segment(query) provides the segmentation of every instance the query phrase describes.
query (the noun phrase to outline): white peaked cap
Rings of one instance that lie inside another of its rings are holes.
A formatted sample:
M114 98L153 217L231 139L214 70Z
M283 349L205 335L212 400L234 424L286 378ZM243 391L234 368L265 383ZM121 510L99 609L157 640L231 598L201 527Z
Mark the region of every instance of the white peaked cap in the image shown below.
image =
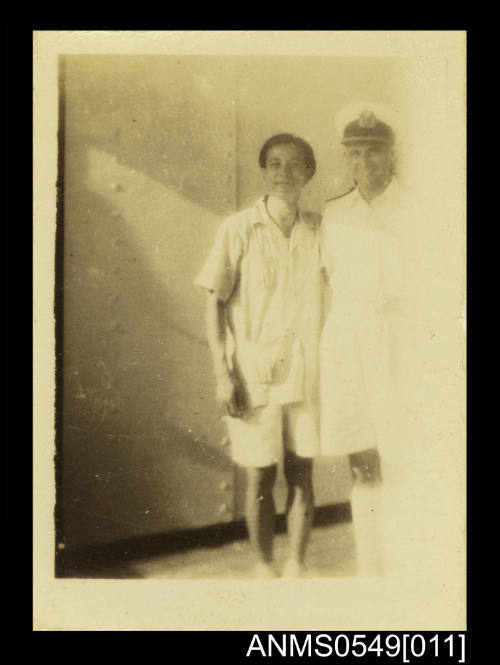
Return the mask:
M335 116L335 128L340 138L342 138L346 127L349 123L358 119L364 111L371 111L377 119L385 123L391 127L395 134L397 142L403 131L402 115L400 109L396 106L370 100L354 101L340 109Z

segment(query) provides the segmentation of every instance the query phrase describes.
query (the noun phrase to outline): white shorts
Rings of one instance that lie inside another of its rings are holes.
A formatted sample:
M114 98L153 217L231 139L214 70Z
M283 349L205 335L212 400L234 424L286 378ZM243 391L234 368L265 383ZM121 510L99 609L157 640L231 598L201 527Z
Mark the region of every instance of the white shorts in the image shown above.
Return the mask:
M319 454L319 440L317 423L314 414L308 406L303 403L294 403L283 405L270 405L254 408L245 418L237 418L227 417L226 421L231 442L231 453L233 461L240 465L247 467L263 467L277 464L283 456L284 450L291 450L301 457L311 458Z

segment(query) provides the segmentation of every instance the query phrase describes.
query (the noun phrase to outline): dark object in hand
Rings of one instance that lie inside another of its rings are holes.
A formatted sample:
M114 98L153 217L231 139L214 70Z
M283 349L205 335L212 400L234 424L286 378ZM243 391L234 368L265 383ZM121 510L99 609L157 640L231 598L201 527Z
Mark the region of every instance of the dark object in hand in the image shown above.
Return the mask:
M247 410L247 404L246 395L243 386L239 383L235 384L231 398L227 403L227 409L228 413L231 417L240 418L244 416Z

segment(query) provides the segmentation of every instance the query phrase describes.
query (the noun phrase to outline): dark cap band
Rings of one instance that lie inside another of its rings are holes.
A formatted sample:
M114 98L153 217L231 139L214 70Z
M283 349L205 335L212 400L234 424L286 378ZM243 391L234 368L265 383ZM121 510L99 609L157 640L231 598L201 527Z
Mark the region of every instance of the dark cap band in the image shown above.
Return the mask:
M341 144L347 144L357 142L371 142L393 144L395 139L393 130L389 125L377 119L372 111L364 111L357 120L351 122L346 126Z

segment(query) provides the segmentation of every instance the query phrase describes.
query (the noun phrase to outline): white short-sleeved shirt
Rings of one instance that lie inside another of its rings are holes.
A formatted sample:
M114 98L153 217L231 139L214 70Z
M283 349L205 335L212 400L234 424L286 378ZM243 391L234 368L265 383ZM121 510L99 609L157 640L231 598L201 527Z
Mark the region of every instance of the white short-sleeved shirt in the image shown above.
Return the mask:
M233 368L243 380L252 407L274 404L284 404L303 401L314 402L317 396L318 354L320 315L320 297L319 214L300 211L289 238L285 237L280 229L267 213L264 199L260 199L255 205L224 220L220 225L214 245L195 283L215 293L220 300L226 303L226 310L234 344L232 356Z

